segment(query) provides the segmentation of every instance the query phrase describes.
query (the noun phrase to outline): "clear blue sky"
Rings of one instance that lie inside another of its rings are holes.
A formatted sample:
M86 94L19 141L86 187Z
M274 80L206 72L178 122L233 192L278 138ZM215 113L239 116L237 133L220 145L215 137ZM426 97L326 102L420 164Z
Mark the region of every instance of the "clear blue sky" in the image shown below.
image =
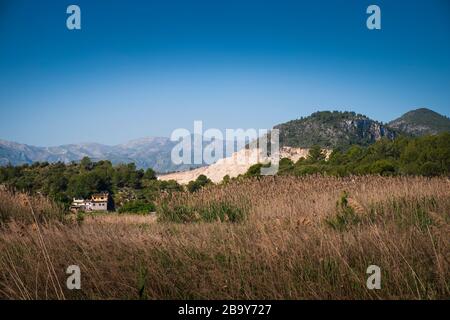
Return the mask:
M450 0L391 1L339 0L334 1L194 0L125 1L99 0L44 1L0 0L0 138L25 143L44 146L92 141L110 145L145 136L169 136L173 129L182 127L192 129L194 120L203 120L206 128L270 128L275 124L307 115L317 110L352 110L382 121L388 121L413 108L426 107L450 116ZM369 31L366 27L366 7L371 4L379 4L382 12L382 31ZM82 15L82 31L69 31L66 27L66 7L71 4L79 4Z

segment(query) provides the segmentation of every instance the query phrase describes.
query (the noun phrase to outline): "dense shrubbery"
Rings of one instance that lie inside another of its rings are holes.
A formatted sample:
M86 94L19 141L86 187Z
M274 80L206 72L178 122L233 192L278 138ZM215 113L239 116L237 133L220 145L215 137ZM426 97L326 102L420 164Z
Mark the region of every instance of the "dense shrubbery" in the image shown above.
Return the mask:
M153 203L149 203L142 200L134 200L136 201L131 201L127 202L120 207L118 211L120 213L128 213L145 214L149 214L150 212L154 212L156 208L154 204Z
M205 186L212 183L212 181L204 175L199 175L196 180L188 182L187 189L189 192L194 192L199 190Z
M152 169L138 170L134 164L122 164L114 166L108 161L92 162L87 156L78 163L65 164L61 163L35 163L31 165L13 166L0 167L0 184L4 184L13 189L33 193L38 193L46 195L58 202L69 205L73 197L89 198L95 192L108 191L113 195L116 206L120 207L128 201L138 201L150 205L161 191L179 191L183 188L174 181L160 181L156 179L155 173Z
M450 174L450 132L442 134L416 138L408 138L404 137L398 138L393 141L387 140L381 140L367 147L353 146L343 150L337 149L332 152L328 160L325 160L326 156L317 145L312 147L307 158L302 158L295 163L288 159L280 159L279 175L293 174L298 176L319 173L338 176L374 174L387 175L411 175L434 176ZM251 167L245 176L254 176L260 174L261 163Z

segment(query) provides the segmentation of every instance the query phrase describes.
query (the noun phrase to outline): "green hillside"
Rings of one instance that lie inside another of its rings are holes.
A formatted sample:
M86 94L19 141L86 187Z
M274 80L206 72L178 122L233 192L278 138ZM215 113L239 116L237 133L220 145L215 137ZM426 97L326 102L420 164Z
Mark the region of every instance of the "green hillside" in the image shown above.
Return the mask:
M307 117L294 120L273 127L280 130L280 145L285 146L308 148L317 145L328 148L344 147L354 145L367 146L382 138L393 139L396 135L395 131L388 128L381 123L371 119L366 116L352 112L326 111L323 111L314 113Z
M406 113L400 117L388 123L389 127L395 130L397 130L409 135L416 136L421 136L431 134L437 134L443 132L450 132L450 119L447 117L428 109L424 108L413 110Z

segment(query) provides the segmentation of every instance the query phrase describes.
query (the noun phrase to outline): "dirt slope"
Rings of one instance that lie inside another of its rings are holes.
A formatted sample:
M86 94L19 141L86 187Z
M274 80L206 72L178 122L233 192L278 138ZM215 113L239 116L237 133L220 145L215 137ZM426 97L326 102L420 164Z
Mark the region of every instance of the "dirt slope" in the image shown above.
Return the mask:
M195 180L200 175L205 175L215 183L220 182L226 174L232 178L245 173L249 167L259 162L266 162L268 159L261 154L261 149L255 149L243 149L237 152L233 153L231 157L221 159L212 165L188 171L172 173L157 177L161 180L175 180L181 184L186 184L190 181ZM302 157L306 157L308 155L309 149L286 147L282 147L280 150L280 158L288 158L295 162ZM326 149L327 155L331 152L327 150Z

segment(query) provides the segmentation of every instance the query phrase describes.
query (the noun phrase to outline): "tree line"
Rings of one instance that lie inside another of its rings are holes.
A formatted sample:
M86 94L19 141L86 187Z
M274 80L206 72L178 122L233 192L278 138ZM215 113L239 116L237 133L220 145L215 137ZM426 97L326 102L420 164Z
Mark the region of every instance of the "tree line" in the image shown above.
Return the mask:
M158 181L154 169L137 169L134 163L114 165L109 161L103 161L93 162L86 156L78 163L65 164L61 162L54 163L42 162L37 162L30 165L26 164L19 166L8 165L0 168L0 183L17 190L32 193L40 193L46 195L68 207L71 203L73 198L88 198L94 193L106 191L112 195L116 206L120 207L126 204L133 209L129 202L133 202L137 208L148 208L147 204L151 204L161 191L179 191L183 188L175 181Z
M306 158L300 158L296 163L287 158L280 159L278 175L291 175L324 174L338 176L376 174L385 175L397 175L446 176L450 175L450 133L443 133L438 135L431 135L417 138L399 137L394 140L382 139L371 145L366 147L355 145L348 148L335 148L327 159L326 154L319 145L312 146ZM260 176L260 170L263 164L257 164L249 168L245 176Z

